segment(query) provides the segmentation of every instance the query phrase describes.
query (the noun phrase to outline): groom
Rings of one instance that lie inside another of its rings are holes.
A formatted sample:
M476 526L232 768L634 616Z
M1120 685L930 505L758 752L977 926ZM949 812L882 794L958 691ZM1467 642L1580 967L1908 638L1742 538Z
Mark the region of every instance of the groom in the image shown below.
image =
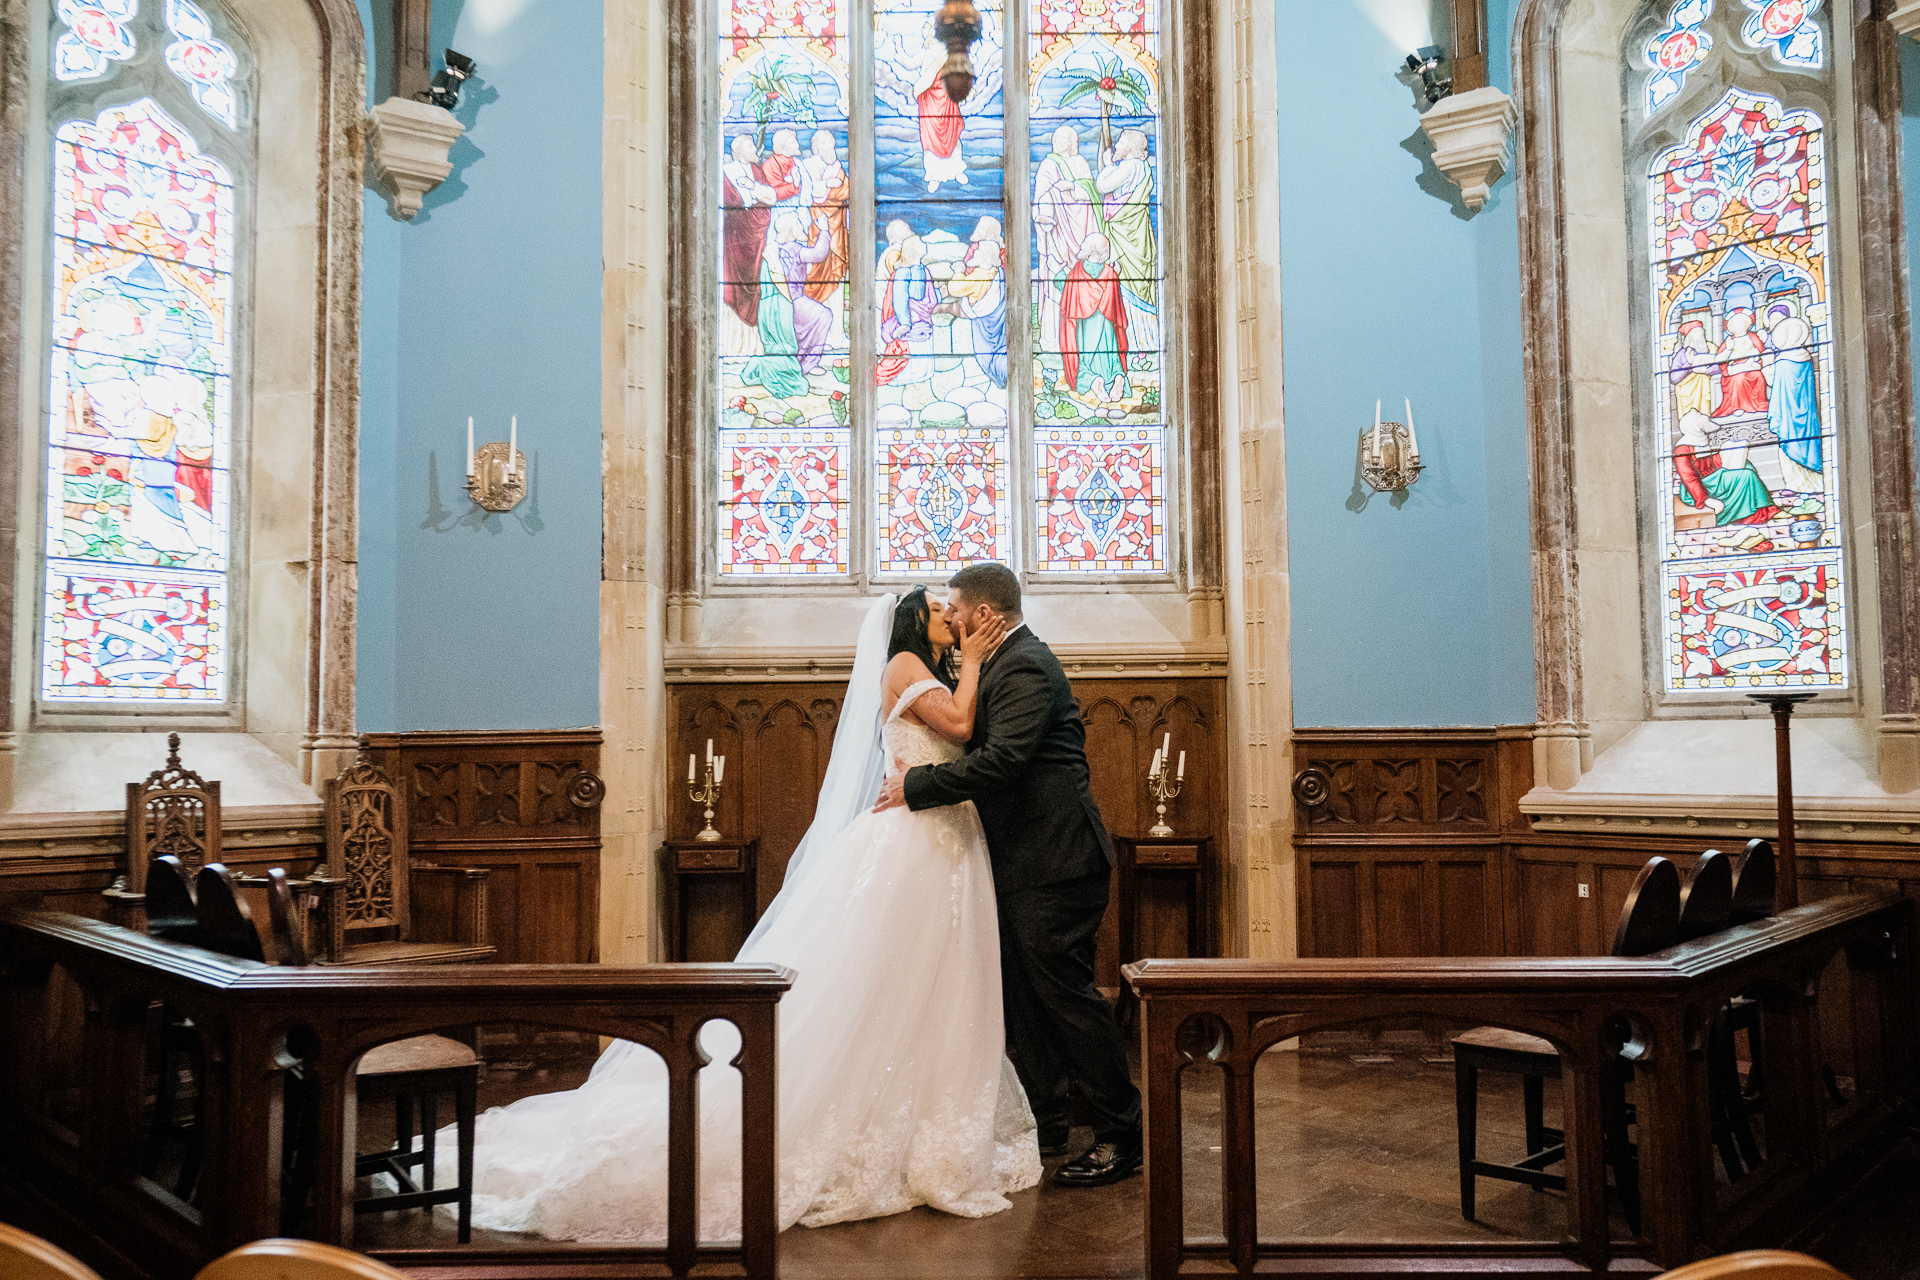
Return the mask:
M1066 677L1055 655L1022 623L1020 581L999 563L975 563L952 576L945 618L959 637L1000 616L1008 634L982 668L974 729L966 755L954 763L915 767L884 782L876 811L904 803L916 811L974 800L984 827L998 903L1005 1022L1020 1077L1035 1113L1043 1155L1064 1155L1068 1137L1068 1081L1077 1080L1096 1123L1094 1145L1055 1173L1057 1184L1080 1187L1102 1186L1133 1175L1142 1165L1141 1109L1111 1007L1094 986L1095 937L1107 904L1113 851L1089 787L1083 725Z

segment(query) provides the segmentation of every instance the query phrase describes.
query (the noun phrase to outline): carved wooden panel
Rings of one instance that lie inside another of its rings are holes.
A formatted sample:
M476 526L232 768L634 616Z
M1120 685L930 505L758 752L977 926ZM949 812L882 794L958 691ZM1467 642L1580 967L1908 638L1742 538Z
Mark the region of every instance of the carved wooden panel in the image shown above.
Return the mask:
M497 962L579 963L597 958L599 859L599 811L585 791L576 805L573 788L577 779L599 773L600 733L596 730L413 733L368 735L376 761L398 783L408 809L408 840L416 861L488 869L489 941L498 948Z
M1330 729L1300 731L1295 738L1295 760L1327 775L1327 801L1311 808L1297 805L1294 843L1299 874L1299 932L1302 954L1325 956L1500 955L1508 950L1504 847L1513 834L1503 822L1502 743L1495 730Z

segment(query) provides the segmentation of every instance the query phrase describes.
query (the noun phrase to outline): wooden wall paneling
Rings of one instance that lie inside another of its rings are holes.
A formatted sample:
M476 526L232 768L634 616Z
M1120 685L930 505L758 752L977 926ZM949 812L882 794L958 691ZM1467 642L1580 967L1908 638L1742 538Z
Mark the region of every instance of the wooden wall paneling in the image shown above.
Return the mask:
M707 741L729 760L713 824L730 843L757 841L756 914L763 912L783 884L787 863L813 818L845 692L844 682L770 683L670 684L669 713L674 732L673 778L676 793L669 807L669 839L691 839L702 826L702 808L686 798L678 762L690 754L702 770Z
M599 730L492 732L436 732L366 735L376 762L395 780L408 807L409 855L420 862L488 869L489 942L498 948L497 963L585 963L597 959L600 834L598 806L576 806L567 789L581 773L599 775Z
M1506 861L1503 844L1511 752L1495 730L1300 730L1294 742L1296 760L1327 775L1329 792L1325 805L1297 809L1294 842L1300 893L1299 935L1302 955L1392 956L1506 954L1515 923L1505 904Z

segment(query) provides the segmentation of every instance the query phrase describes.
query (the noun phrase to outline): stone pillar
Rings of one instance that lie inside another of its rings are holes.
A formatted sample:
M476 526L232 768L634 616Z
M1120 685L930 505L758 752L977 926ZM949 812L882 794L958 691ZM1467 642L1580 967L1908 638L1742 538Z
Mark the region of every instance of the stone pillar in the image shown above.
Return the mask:
M1222 225L1219 241L1221 402L1227 537L1226 611L1229 646L1229 750L1228 891L1235 936L1227 949L1262 959L1296 955L1294 862L1291 851L1291 704L1281 347L1278 146L1278 100L1272 76L1276 55L1274 6L1231 0L1217 21L1218 204Z
M605 12L602 367L603 445L603 556L600 611L602 771L609 790L602 814L600 957L606 963L634 964L659 958L653 908L654 855L663 837L664 670L666 526L666 276L671 212L668 206L667 6L664 0L609 0Z

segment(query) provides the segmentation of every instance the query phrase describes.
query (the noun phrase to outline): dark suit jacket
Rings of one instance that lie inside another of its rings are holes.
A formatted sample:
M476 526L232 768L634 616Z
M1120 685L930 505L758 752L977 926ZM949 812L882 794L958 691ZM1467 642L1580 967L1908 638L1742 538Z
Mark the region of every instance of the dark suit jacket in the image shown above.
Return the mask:
M1084 728L1066 676L1054 654L1028 629L1003 643L983 669L968 753L955 763L910 768L903 783L907 803L914 811L975 800L985 832L997 893L1004 894L1106 872L1114 858L1111 842L1090 791Z

